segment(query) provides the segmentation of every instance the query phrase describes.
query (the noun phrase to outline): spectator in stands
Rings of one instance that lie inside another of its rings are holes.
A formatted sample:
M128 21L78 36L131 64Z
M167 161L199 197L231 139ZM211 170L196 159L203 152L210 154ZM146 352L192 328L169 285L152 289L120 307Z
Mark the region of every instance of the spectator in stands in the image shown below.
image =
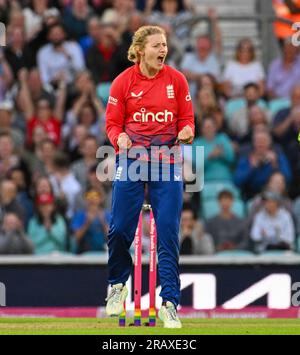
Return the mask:
M97 0L89 0L89 3L91 7L92 7L94 11L97 15L101 15L105 9L111 6L111 2L105 2Z
M0 102L0 132L5 133L3 132L8 132L10 135L13 141L13 145L18 149L23 146L25 139L24 134L16 125L14 118L13 102L8 100L3 100L5 101Z
M114 153L101 160L101 166L98 162L97 166L91 167L89 177L89 187L100 191L103 189L105 193L105 197L104 204L105 208L109 210L111 209L112 199L112 186L111 182L114 178L115 167L114 169L115 159Z
M54 107L55 97L53 90L49 84L44 86L41 80L40 74L37 68L33 68L28 71L28 70L24 68L19 71L18 79L20 88L19 91L19 103L21 111L26 111L26 107L28 103L27 95L29 95L32 103L36 102L40 99L47 99Z
M11 69L15 79L17 79L19 70L25 67L29 67L33 64L32 54L30 48L26 45L24 29L21 27L10 27L8 30L8 39L7 37L8 44L4 50L4 54L7 61Z
M196 220L195 214L191 206L187 205L184 205L182 210L181 219L181 229L180 236L181 234L180 247L180 255L191 255L193 254L198 255L209 255L214 254L214 243L211 236L204 232L202 224Z
M92 77L90 71L85 69L85 70L77 72L75 77L75 81L67 86L67 101L66 105L68 110L74 106L77 100L78 100L83 96L85 96L85 99L93 97L96 95L96 91L94 81L93 83Z
M300 191L300 186L299 182L300 174L300 148L298 140L298 134L300 131L300 83L293 88L291 95L291 106L292 107L280 110L275 116L273 120L273 132L276 142L279 143L286 155L290 163L293 175L292 196L298 195Z
M230 250L239 249L248 249L248 232L246 226L246 220L237 216L232 212L232 208L234 200L232 192L228 190L222 190L218 195L218 199L220 210L218 215L208 220L206 226L206 232L210 234L213 238L216 251Z
M195 52L187 53L185 54L181 63L180 67L190 84L190 88L192 97L195 97L196 89L196 83L200 80L202 75L207 74L212 74L216 78L220 78L221 67L222 41L221 32L219 28L218 23L216 12L213 10L208 12L208 16L209 16L213 24L214 38L214 43L208 35L197 35L195 44L196 46Z
M228 123L231 133L238 141L249 133L249 129L251 124L250 112L252 107L256 107L254 114L256 117L257 115L264 116L259 119L254 119L255 122L259 121L263 121L267 123L270 121L270 116L266 108L266 104L260 100L260 93L258 84L253 82L245 85L243 89L245 102L245 105L241 108L234 112L232 117L228 117Z
M232 180L232 166L235 160L235 156L234 151L229 138L225 133L217 133L216 124L212 118L208 117L203 120L202 129L202 133L201 137L195 139L193 143L193 147L200 146L204 146L204 162L205 166L204 173L204 181L223 180ZM193 157L197 156L193 153Z
M67 212L67 217L72 218L76 207L75 202L76 195L82 190L80 184L75 177L73 172L71 170L69 157L62 153L58 153L54 159L54 173L50 176L50 180L52 185L55 197L66 201L68 207Z
M271 175L276 171L280 171L284 176L288 185L291 180L291 170L287 158L283 152L275 150L272 145L272 141L270 133L266 130L255 130L252 137L252 142L253 146L250 152L239 158L234 176L234 180L237 186L242 189L243 194L246 198L250 198L261 191Z
M206 89L211 90L214 94L217 100L220 105L223 105L224 102L222 102L223 98L221 96L220 86L218 83L217 79L211 74L207 73L200 76L199 80L197 83L198 87L198 91L201 89Z
M49 177L47 176L39 176L33 183L33 196L36 200L37 196L44 194L49 194L54 196L52 185ZM62 216L65 220L67 223L68 221L66 218L66 214L68 207L67 202L65 198L61 198L58 196L59 197L55 197L55 202L56 212Z
M248 220L252 223L254 215L262 208L264 204L263 195L265 191L269 191L274 192L281 197L281 206L285 208L290 212L292 212L292 201L289 197L286 184L285 178L283 174L277 171L272 174L269 179L262 193L255 196L250 202L250 207L248 213Z
M79 194L76 197L75 206L76 204L76 211L81 210L86 208L85 202L85 193L90 190L96 191L100 192L99 193L102 197L102 203L103 207L107 210L110 210L111 206L111 187L109 183L106 183L110 186L106 186L104 182L99 181L98 177L97 176L97 168L98 164L94 164L94 165L90 167L87 173L87 182L84 190L81 190ZM108 187L108 189L105 188Z
M227 123L226 123L223 110L216 95L216 92L209 86L200 86L197 92L196 97L194 101L195 112L196 118L195 125L196 136L201 135L200 129L202 122L203 118L212 117L216 123L217 131L227 133L228 129L227 128ZM209 75L204 75L203 78L207 77Z
M33 181L34 180L43 175L51 175L54 171L54 159L58 149L55 143L49 138L45 137L39 143L34 146L34 149L31 154L27 152L26 156L26 160L30 166L30 170Z
M258 194L248 201L248 212L247 217L249 228L253 223L253 221L256 214L264 208L265 199L264 201L264 195L266 191L270 191L276 193L280 198L280 205L292 214L292 217L296 219L294 221L297 225L297 221L296 212L294 215L293 207L293 203L288 193L285 179L283 175L277 171L271 175L267 183L262 192Z
M50 8L45 11L43 15L42 22L40 29L32 39L28 42L28 46L30 47L32 54L34 58L33 66L37 67L37 54L40 48L48 44L48 31L50 27L56 24L60 24L62 21L61 15L58 9L56 8Z
M32 243L25 234L23 226L21 221L17 214L11 213L6 213L3 218L3 222L0 229L0 255L7 255L11 254L15 255L20 254L32 254L33 250L33 245Z
M164 0L159 2L155 0L146 0L145 3L144 15L147 23L164 27L166 25L171 27L174 32L177 39L184 40L188 39L189 33L189 26L184 22L192 18L196 11L195 6L193 1Z
M268 250L290 250L294 248L295 234L294 224L291 213L281 206L281 196L274 192L266 191L263 196L264 202L264 208L255 215L253 224L251 230L251 238L255 244L254 246L254 250L259 253Z
M18 153L15 148L14 143L12 137L10 133L5 131L1 133L0 134L0 180L6 177L7 173L13 168L17 166L20 166L27 175L28 173L28 167L25 161Z
M78 180L81 186L82 190L86 189L88 181L88 175L89 169L97 163L96 153L98 148L98 145L96 137L92 135L88 135L82 143L81 150L83 158L75 162L72 166L72 170L76 179Z
M299 47L295 46L291 43L291 39L287 39L284 43L281 56L273 60L269 66L268 70L268 74L267 85L268 95L270 99L277 98L289 98L289 97L294 86L300 83L300 75L299 68L300 64Z
M76 212L71 222L71 228L73 232L76 239L77 245L77 253L82 253L88 251L104 251L106 242L105 237L108 231L108 215L101 205L103 202L103 196L97 191L93 190L89 190L85 195L86 205L86 209Z
M68 151L70 159L72 163L77 160L81 159L82 157L81 147L85 139L89 134L88 129L82 124L77 124L72 130L70 137L73 139L69 139L69 143L65 141L66 150Z
M20 8L20 6L12 6L12 8L10 12L9 13L8 27L22 27L22 29L25 25L25 18Z
M40 99L37 103L36 110L31 110L30 106L25 113L27 120L27 143L30 148L33 143L33 135L34 131L37 127L41 127L49 138L57 145L59 145L61 140L61 114L56 113L57 111L51 107L51 103L45 99ZM59 102L59 100L56 101Z
M34 156L34 158L38 158L39 155L37 154L35 157L35 153L38 153L40 145L44 140L48 139L52 140L49 138L48 137L47 132L40 126L36 126L33 131L32 136L32 144L27 151L28 152L32 152ZM52 142L55 144L53 141Z
M288 146L291 141L297 140L300 126L299 111L300 113L300 83L293 87L291 94L291 107L280 110L275 116L273 120L273 132L276 139L282 146L287 153L291 153Z
M126 30L125 31L122 35L122 41L127 45L128 49L130 45L134 34L140 27L147 24L144 14L140 11L135 9L131 13L130 11L129 23ZM166 32L171 32L172 35L172 30L170 27ZM168 37L168 33L167 34Z
M218 133L226 133L228 136L228 132L227 121L226 122L224 111L220 105L218 105L212 112L211 117L213 117L216 127Z
M270 119L268 113L259 106L255 105L250 107L248 111L247 124L248 128L243 133L241 125L240 127L243 134L239 135L230 135L235 143L239 144L238 149L240 153L245 147L251 145L252 140L253 132L257 130L270 130ZM239 127L238 123L236 127Z
M61 215L57 214L55 209L54 196L50 194L42 194L37 196L36 203L37 211L33 218L30 220L28 228L28 235L35 247L35 254L48 254L57 251L64 252L66 248L67 227L64 220Z
M112 0L112 7L105 9L101 17L101 22L105 24L109 24L114 25L118 38L121 38L123 33L125 32L129 25L131 19L131 15L135 9L135 0Z
M66 140L67 139L70 146L74 145L73 131L78 124L84 126L87 130L89 134L93 135L98 138L99 143L103 143L105 138L104 127L105 123L104 116L104 108L100 100L96 96L93 85L89 88L87 88L75 102L71 109L67 113L66 117L66 121L63 127L63 134Z
M73 0L70 5L70 6L66 8L63 14L63 21L67 32L72 39L78 41L87 34L87 24L89 19L93 14L93 9L89 5L87 0Z
M37 196L44 194L48 194L53 195L53 190L50 179L49 180L48 176L39 176L33 183L33 195L36 200Z
M211 88L202 87L201 86L197 92L195 103L196 108L196 112L198 124L202 125L201 124L202 119L209 116L212 116L216 109L217 109L218 105L217 99L214 92Z
M48 10L49 4L49 0L31 0L29 6L24 8L23 12L25 20L26 37L28 41L34 38L42 28L43 18L44 13Z
M17 194L16 199L22 207L24 211L24 219L25 217L24 224L26 228L27 226L30 218L32 217L33 213L33 204L29 191L30 182L28 178L24 172L20 167L15 167L9 172L8 177L10 179L15 183L17 190Z
M0 21L6 25L8 24L9 16L9 15L14 7L15 7L15 3L8 0L2 0L0 3Z
M61 120L63 119L66 96L66 84L64 80L60 80L55 106L53 109L50 101L46 98L42 97L38 99L36 107L35 107L26 81L27 75L24 71L20 77L21 81L21 92L24 108L24 114L27 121L27 143L30 147L32 144L33 132L37 126L42 127L47 134L47 136L51 139L58 145L60 144L61 126Z
M83 54L80 47L77 43L66 40L66 33L64 27L60 24L53 24L48 30L48 40L51 42L41 48L38 53L38 65L42 81L45 84L50 84L55 87L64 79L68 84L74 80L76 72L84 69L85 66Z
M225 67L223 75L224 85L224 92L227 97L239 97L243 95L243 87L247 84L253 82L257 84L259 88L259 93L261 97L264 93L265 89L265 76L263 67L261 63L256 60L256 55L254 46L250 38L243 38L237 45L235 55L235 59L228 62Z
M0 222L2 221L5 214L8 213L13 213L17 215L24 224L25 214L25 213L24 209L17 200L17 187L15 183L11 180L7 179L5 179L0 182Z
M2 48L0 48L0 102L4 100L6 94L12 83L13 79L13 75L11 71L10 67L5 58L3 52Z
M101 22L98 16L94 16L90 17L87 23L87 34L84 36L80 38L79 42L83 51L85 57L88 51L95 42L97 41L98 31L100 31Z
M87 67L91 72L93 80L96 84L106 82L110 82L119 74L131 64L127 59L127 47L123 44L119 43L119 33L113 25L109 24L102 24L99 28L95 44L89 49L87 56Z

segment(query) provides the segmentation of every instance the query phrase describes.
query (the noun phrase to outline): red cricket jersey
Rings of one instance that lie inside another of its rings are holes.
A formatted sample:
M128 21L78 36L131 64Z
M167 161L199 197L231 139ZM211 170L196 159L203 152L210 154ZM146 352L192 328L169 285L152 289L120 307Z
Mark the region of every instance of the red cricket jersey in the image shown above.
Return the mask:
M168 65L164 65L157 75L151 79L144 76L141 72L138 63L122 72L113 82L111 87L109 100L106 111L106 128L107 134L117 153L118 151L117 140L120 133L126 132L130 138L134 146L143 146L147 148L151 146L159 146L166 145L170 147L174 145L178 134L181 129L188 125L194 130L194 116L191 98L187 81L183 74Z

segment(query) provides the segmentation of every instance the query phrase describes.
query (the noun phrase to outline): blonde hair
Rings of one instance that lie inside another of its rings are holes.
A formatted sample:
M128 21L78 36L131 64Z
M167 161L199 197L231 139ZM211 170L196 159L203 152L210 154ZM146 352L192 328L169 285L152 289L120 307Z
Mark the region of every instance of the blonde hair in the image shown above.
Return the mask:
M132 43L129 48L127 57L129 61L136 63L140 62L140 56L139 51L144 49L146 42L148 36L156 34L161 34L165 36L166 38L166 33L164 29L158 26L142 26L135 32L133 38Z

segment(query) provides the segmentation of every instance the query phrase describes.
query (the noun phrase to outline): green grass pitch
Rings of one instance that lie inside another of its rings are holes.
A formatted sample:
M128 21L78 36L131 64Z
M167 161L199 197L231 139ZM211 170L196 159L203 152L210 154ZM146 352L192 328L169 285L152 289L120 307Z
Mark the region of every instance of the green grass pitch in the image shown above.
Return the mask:
M85 334L102 335L116 335L120 334L137 335L141 334L148 335L182 335L186 334L195 335L224 335L241 334L245 335L250 334L266 335L281 334L300 334L300 319L183 319L183 329L164 329L160 320L155 328L150 328L145 326L139 327L131 327L127 325L125 328L119 328L117 319L83 318L0 318L0 335L23 334L35 334L39 335L44 334L51 335L62 334L68 334L81 335Z

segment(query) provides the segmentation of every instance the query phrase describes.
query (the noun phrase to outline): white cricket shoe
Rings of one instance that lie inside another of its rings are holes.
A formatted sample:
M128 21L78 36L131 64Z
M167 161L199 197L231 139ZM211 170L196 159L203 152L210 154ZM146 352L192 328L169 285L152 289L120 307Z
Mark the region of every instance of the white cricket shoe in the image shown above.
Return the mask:
M109 316L119 316L124 310L124 301L125 301L128 294L128 291L126 286L121 283L112 286L106 299L107 302L106 307L106 314Z
M182 325L180 320L177 315L177 312L175 307L172 302L167 301L166 304L161 307L159 311L158 315L160 319L164 324L164 328L182 328Z

